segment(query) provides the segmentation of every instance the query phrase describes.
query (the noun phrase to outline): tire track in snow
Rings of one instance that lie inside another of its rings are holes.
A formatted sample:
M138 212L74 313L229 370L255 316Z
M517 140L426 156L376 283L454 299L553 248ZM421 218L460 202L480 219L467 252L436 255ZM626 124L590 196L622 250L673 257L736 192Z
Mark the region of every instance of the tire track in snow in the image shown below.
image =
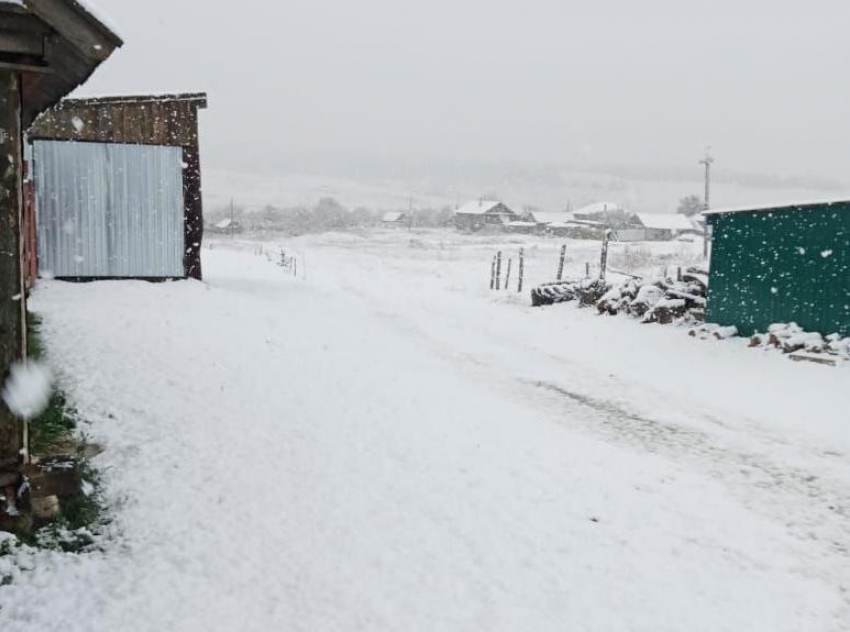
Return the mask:
M345 293L368 304L370 309L393 329L417 340L436 355L473 367L481 379L498 382L500 388L513 389L520 383L523 398L540 408L540 390L554 397L542 406L548 412L559 402L582 414L550 415L546 418L571 419L569 427L614 444L662 456L723 482L744 506L785 526L789 533L803 542L817 545L817 565L829 569L830 582L836 584L850 610L850 489L843 481L814 474L806 469L781 463L767 455L770 448L784 443L781 438L747 428L746 433L758 439L765 449L763 454L735 447L735 441L727 441L700 426L740 434L741 430L718 418L682 411L682 423L664 421L629 409L614 400L595 397L580 389L569 389L557 383L530 377L517 369L504 366L499 357L471 346L459 348L451 341L435 335L433 327L425 326L407 312L394 307L362 288L343 285ZM479 331L469 330L467 323L446 317L434 305L422 304L420 316L435 316L471 337L480 335ZM581 365L534 347L533 353L549 362L567 363L581 371ZM816 454L819 459L834 459L836 455Z
M767 512L774 518L783 520L790 533L803 540L814 541L821 545L821 563L825 563L834 570L834 577L850 607L850 576L847 571L850 558L850 491L845 484L817 476L806 470L779 464L765 455L741 451L719 444L708 434L697 429L669 423L638 414L611 402L568 389L556 383L536 380L523 383L537 391L542 390L568 402L571 408L576 405L596 413L589 417L570 415L569 420L586 419L585 426L595 434L603 433L607 440L623 445L636 445L649 453L659 453L688 465L694 465L693 456L700 460L699 465L728 485L749 508ZM750 493L754 488L758 490L758 496Z

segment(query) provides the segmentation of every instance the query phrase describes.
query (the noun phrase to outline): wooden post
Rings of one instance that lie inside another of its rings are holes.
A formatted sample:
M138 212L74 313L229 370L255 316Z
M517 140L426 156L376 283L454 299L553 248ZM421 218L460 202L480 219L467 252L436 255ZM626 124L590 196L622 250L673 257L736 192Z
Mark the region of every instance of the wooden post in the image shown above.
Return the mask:
M586 277L584 278L589 279L590 277L590 263L588 262L586 262Z
M518 286L518 293L522 293L523 289L524 275L524 248L521 248L519 254L519 263Z
M19 75L11 70L0 69L0 379L6 381L12 364L21 360L24 356L26 307L22 281L20 220L22 209L22 159L21 96ZM23 443L23 430L21 421L0 400L0 496L17 486Z
M557 277L557 281L562 281L566 255L567 247L565 243L561 250L558 270Z
M187 278L202 280L201 255L203 236L203 219L201 173L199 142L197 135L197 121L198 113L197 109L193 109L194 125L194 131L191 144L183 147L183 160L185 165L183 177L184 203L184 272Z
M608 255L610 235L611 235L611 230L606 230L603 239L601 259L600 268L600 280L605 280L606 276L607 268Z
M496 258L496 271L495 288L497 291L501 289L501 277L502 255L502 251L498 251Z
M490 287L491 291L495 289L496 269L496 257L495 254L491 262L491 268Z
M510 281L512 269L512 259L509 259L508 263L505 284L504 290L508 290L509 288Z

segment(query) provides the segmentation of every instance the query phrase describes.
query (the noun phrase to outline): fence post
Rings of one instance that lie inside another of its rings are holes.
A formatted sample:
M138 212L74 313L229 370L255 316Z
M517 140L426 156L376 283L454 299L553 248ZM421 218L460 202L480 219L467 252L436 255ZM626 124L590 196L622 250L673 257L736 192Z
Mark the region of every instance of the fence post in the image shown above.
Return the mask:
M519 261L518 284L518 293L522 293L523 288L524 274L524 248L521 248L519 254Z
M606 277L608 256L609 242L611 230L606 230L603 240L602 249L601 261L600 266L600 280L604 281Z
M505 285L504 289L507 290L509 289L512 267L512 259L509 259L508 262Z
M496 277L495 288L497 291L501 289L501 277L502 255L502 251L498 251L496 258Z
M491 264L490 290L495 290L496 266L496 257L494 254Z
M563 273L565 264L565 260L567 248L567 244L563 244L561 251L557 276L557 281L561 281L563 277Z
M586 273L585 278L588 279L590 278L590 263L588 262L586 262Z

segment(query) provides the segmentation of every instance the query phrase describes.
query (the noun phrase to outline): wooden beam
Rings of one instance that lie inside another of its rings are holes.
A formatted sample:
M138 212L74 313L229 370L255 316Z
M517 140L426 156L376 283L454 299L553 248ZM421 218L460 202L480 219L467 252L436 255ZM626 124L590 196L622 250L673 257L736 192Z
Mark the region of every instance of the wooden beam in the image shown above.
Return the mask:
M4 62L0 61L0 69L10 70L18 72L40 74L51 74L55 71L50 67L29 64Z
M21 93L20 78L17 72L0 68L0 379L5 382L12 364L23 358L24 325L22 315L25 298L22 291L20 225L22 206L22 154ZM18 472L23 444L22 424L0 400L0 477L7 481Z
M39 33L17 30L6 28L0 28L0 54L18 54L31 55L42 57L44 53L44 36Z
M203 221L200 154L197 139L192 146L184 147L183 158L185 165L183 174L184 194L184 269L187 278L202 280L201 258L203 234Z

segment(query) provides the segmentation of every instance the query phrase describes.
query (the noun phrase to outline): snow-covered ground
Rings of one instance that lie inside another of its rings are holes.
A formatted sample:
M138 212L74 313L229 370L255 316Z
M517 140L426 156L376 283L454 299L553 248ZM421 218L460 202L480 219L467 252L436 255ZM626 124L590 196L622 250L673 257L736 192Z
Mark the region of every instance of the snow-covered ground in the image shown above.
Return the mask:
M267 240L266 253L282 245L300 255L301 280L288 276L246 240L219 242L205 252L206 283L42 283L32 305L43 317L50 363L73 401L92 424L88 432L108 449L95 462L103 470L114 524L104 552L76 556L46 552L22 554L17 561L30 569L0 589L0 629L5 630L180 631L356 630L845 631L850 628L850 435L847 431L850 370L793 364L784 357L745 348L744 341L706 342L690 339L681 328L642 325L566 305L534 310L523 296L489 291L489 260L498 248L509 257L526 247L528 285L553 277L559 243L543 239L397 232ZM637 265L698 261L696 246L672 244L653 249L651 262L614 250L612 260ZM598 259L598 244L570 243L569 275Z

